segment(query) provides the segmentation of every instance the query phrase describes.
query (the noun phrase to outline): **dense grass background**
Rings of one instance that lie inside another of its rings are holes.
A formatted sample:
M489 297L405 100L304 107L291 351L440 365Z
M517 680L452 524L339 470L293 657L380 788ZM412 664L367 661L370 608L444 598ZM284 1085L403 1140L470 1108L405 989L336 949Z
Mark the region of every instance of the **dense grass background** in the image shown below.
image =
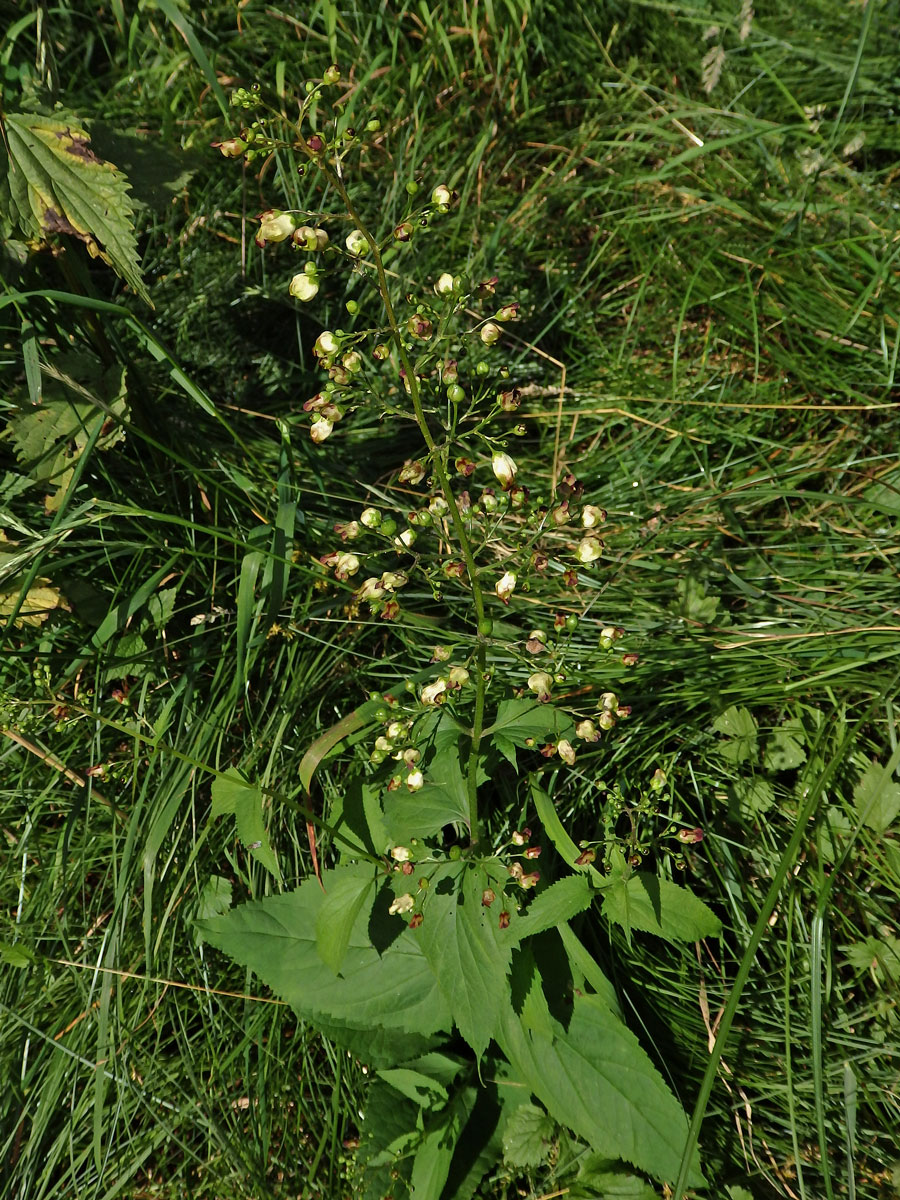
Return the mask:
M900 1194L900 1103L897 790L889 778L881 794L887 821L860 822L860 784L873 762L897 768L899 407L897 390L897 3L811 1L743 10L708 5L507 3L282 7L260 3L133 6L115 0L91 10L67 4L19 15L0 44L5 109L54 98L86 120L135 182L152 314L76 246L4 266L4 285L114 300L144 323L93 315L64 296L1 309L5 416L27 395L20 340L31 325L46 372L67 348L127 370L131 414L124 442L83 455L62 509L50 515L1 441L0 524L31 574L61 587L70 609L39 626L7 626L1 649L0 821L4 851L1 940L35 952L40 965L0 974L0 1197L265 1197L353 1195L352 1150L366 1089L359 1066L314 1036L232 965L196 944L191 923L210 877L229 879L236 900L271 886L223 823L208 825L210 768L238 764L273 790L269 824L288 882L311 870L296 767L308 743L374 685L389 686L427 661L434 638L427 620L389 633L345 620L342 597L321 591L313 562L331 525L381 489L408 447L362 420L319 449L297 428L299 404L315 387L310 347L319 329L343 323L343 295L332 292L301 313L286 297L285 261L252 245L252 215L280 201L273 166L257 177L207 148L228 127L211 85L255 82L287 99L333 60L351 77L353 121L382 120L362 162L361 203L392 220L412 174L459 189L459 209L391 267L425 282L446 269L497 275L524 308L509 366L527 392L529 434L517 456L536 490L546 489L555 454L609 511L608 562L570 601L588 616L573 639L574 658L597 676L594 618L625 625L640 666L609 681L635 712L558 784L561 810L580 836L597 832L598 779L634 791L662 764L684 815L708 833L689 863L691 884L727 922L723 943L678 953L644 938L598 945L635 1021L689 1112L698 1095L714 1029L808 789L822 795L749 976L701 1131L715 1195L884 1198ZM484 1194L542 1196L561 1182L550 1166L529 1178L497 1175ZM747 707L759 731L744 752L713 724L731 706ZM174 156L169 189L142 186L147 147L156 163ZM340 760L321 776L325 801L340 791ZM514 784L495 826L518 817ZM208 63L184 41L188 17ZM777 755L790 731L801 753Z

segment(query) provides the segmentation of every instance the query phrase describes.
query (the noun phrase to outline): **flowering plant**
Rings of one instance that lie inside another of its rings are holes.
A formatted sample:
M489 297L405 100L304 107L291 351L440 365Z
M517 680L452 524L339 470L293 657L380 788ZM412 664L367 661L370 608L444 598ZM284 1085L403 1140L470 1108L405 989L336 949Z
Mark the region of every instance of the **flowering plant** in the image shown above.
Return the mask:
M632 711L603 685L609 655L627 668L638 656L622 651L623 627L598 621L595 662L574 661L569 647L580 622L595 620L580 591L602 562L604 510L573 472L529 479L511 448L528 431L519 412L522 396L502 358L508 325L520 317L519 303L497 297L499 278L471 279L448 268L433 280L398 286L384 263L450 214L457 197L447 182L409 180L403 218L385 230L367 220L347 185L353 153L363 138L347 124L316 124L320 95L341 80L336 66L308 85L295 126L264 110L256 92L237 91L236 104L257 110L257 120L218 147L228 157L294 156L324 201L318 211L268 210L260 215L257 244L306 258L300 270L284 272L286 290L304 307L348 277L365 301L347 300L348 327L320 330L312 347L323 380L303 406L309 437L327 453L339 453L339 422L360 410L414 425L421 451L402 465L376 505L368 494L329 531L319 562L325 585L344 597L348 618L394 623L440 614L446 634L420 669L370 697L309 750L300 771L307 794L322 756L352 736L369 738L369 750L348 772L344 794L317 823L330 832L337 861L301 886L201 923L204 938L257 972L301 1014L382 1074L372 1090L360 1159L375 1189L449 1198L452 1178L487 1169L512 1127L558 1130L663 1181L675 1177L688 1133L684 1113L622 1017L616 992L575 931L581 916L598 904L605 920L675 940L713 935L719 922L686 888L639 870L664 799L665 776L659 771L634 804L613 789L594 842L574 843L556 811L553 782ZM484 812L502 774L520 794L528 825ZM213 788L214 812L236 811L253 785L233 777ZM666 828L681 865L685 846L698 839L678 835L675 822ZM274 864L272 848L261 838L255 852ZM397 1138L397 1111L403 1111L408 1132ZM391 1123L379 1119L386 1103L394 1108Z

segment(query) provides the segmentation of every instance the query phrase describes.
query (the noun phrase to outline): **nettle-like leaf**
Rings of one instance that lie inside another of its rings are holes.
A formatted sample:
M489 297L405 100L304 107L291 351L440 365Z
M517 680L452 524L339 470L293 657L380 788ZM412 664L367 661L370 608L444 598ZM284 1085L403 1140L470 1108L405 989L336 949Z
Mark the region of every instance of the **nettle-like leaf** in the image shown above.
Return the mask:
M362 906L351 929L339 975L323 961L318 949L316 932L318 917L330 886L352 876L371 880L375 870L370 866L345 866L323 873L324 894L316 878L307 880L294 891L241 905L222 917L198 922L203 939L258 975L278 995L287 1001L300 1015L320 1023L357 1030L381 1028L425 1035L452 1028L451 1011L416 937L410 935L404 921L387 913L392 894L385 888L377 892L372 906Z
M570 716L549 703L543 703L527 698L503 700L498 706L494 722L484 732L483 737L490 740L515 766L516 761L514 747L525 748L531 739L536 743L548 740L555 741L572 735L574 726Z
M125 438L124 423L129 415L125 369L118 366L107 369L96 359L87 355L65 354L57 357L52 368L45 367L41 404L24 403L11 417L3 436L11 441L20 466L36 486L54 490L45 498L45 508L51 512L58 509L70 484L77 461L91 443L97 451L108 451Z
M211 788L212 807L211 819L227 814L234 814L238 836L254 858L277 878L281 877L277 860L268 838L263 819L263 798L260 786L247 780L236 770L232 769L216 777Z
M539 1166L546 1160L551 1147L556 1125L544 1110L530 1104L523 1104L511 1113L503 1132L503 1158L508 1165L520 1169Z
M0 182L0 202L12 224L27 240L44 241L52 235L67 234L83 240L90 254L107 262L152 308L149 294L141 278L128 179L111 163L101 160L91 148L90 137L77 116L59 112L50 117L32 113L6 114L4 118L8 156L4 177Z
M604 890L602 911L608 919L619 924L629 931L635 929L656 934L671 942L692 942L721 933L721 922L707 905L686 888L646 872L637 872L626 878L620 877Z
M571 1129L602 1155L627 1162L658 1179L671 1181L677 1176L688 1130L687 1117L632 1032L595 996L575 993L562 1008L558 1001L552 1013L544 995L541 978L534 972L519 1010L505 1006L497 1040L512 1067L555 1120ZM696 1161L690 1170L689 1185L698 1186L703 1179ZM519 965L527 976L528 956L523 954Z
M501 930L499 916L504 904L499 891L500 872L490 870L486 864L450 863L433 874L424 908L424 921L415 934L461 1034L480 1058L494 1034L509 993L507 977L512 949L516 940L516 922L512 920L507 928ZM495 891L497 898L490 907L482 904L483 894L488 887ZM501 864L502 878L508 878Z
M556 927L571 919L589 907L597 893L586 874L569 875L552 884L536 895L527 912L516 924L517 941L521 942L524 937L537 934Z
M427 839L437 834L448 824L467 825L469 816L467 788L461 764L458 745L439 750L424 767L426 783L419 791L412 793L403 788L393 792L386 792L383 800L384 824L395 844L407 844L414 839Z

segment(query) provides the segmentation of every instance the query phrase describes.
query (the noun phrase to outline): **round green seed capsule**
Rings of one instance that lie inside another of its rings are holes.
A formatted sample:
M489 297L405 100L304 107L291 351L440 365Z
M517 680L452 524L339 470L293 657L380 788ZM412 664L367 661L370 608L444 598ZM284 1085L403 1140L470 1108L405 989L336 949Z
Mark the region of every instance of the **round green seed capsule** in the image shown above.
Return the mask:
M458 384L452 384L447 390L448 399L455 404L461 403L465 398L465 390Z
M490 636L493 630L493 620L488 617L483 617L478 623L478 632L482 637L486 637Z
M573 614L566 617L566 628L568 632L573 633L577 630L579 623L578 617Z
M357 301L353 300L346 301L345 309L352 316L358 315L359 310L359 305Z
M385 721L389 720L391 715L389 709L385 707L379 707L375 712L374 717L379 721Z
M486 361L482 360L477 364L475 369L477 375L482 377L487 376L490 372L490 366Z

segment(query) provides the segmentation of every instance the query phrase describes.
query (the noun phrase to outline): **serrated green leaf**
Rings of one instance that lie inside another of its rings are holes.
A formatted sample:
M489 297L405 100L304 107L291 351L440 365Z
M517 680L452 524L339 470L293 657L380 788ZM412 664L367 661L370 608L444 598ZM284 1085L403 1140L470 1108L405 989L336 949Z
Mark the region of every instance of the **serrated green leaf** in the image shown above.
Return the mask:
M692 621L707 624L713 622L719 603L719 597L708 594L703 580L693 573L680 578L676 588L677 599L673 609L676 613Z
M896 983L900 978L900 939L890 936L883 939L870 937L861 942L843 947L845 962L858 972L869 971L885 980Z
M474 1086L467 1086L457 1091L444 1111L431 1117L426 1123L424 1137L416 1148L410 1180L410 1200L440 1200L446 1183L458 1141L477 1101L478 1091Z
M424 910L424 922L417 931L421 946L461 1034L480 1058L494 1034L502 1008L508 1001L507 971L515 938L514 922L505 931L499 928L497 905L487 908L482 904L483 892L496 882L483 865L451 864L434 872Z
M381 1079L420 1107L428 1109L442 1106L448 1100L448 1091L443 1085L419 1071L405 1067L379 1069L378 1074Z
M0 943L0 962L12 967L20 969L34 966L37 960L33 952L20 943L14 944Z
M514 769L518 769L515 743L508 737L504 734L500 732L495 732L491 737L492 744L495 748L510 764Z
M280 874L277 860L269 842L263 819L263 798L259 784L248 781L236 769L230 769L216 777L211 788L212 804L211 819L227 814L234 814L238 836L253 857L278 878Z
M769 779L761 776L737 780L728 789L732 801L743 820L752 821L756 815L766 812L773 807L775 801L773 785Z
M325 897L316 879L309 879L297 890L239 906L224 916L197 923L206 941L255 973L302 1016L361 1030L379 1027L426 1035L452 1027L451 1013L413 931L408 930L401 918L389 916L390 891L381 890L370 914L361 911L352 930L340 977L324 964L316 948L316 920ZM370 878L372 868L344 866L324 874L327 888L331 874L353 873Z
M721 923L712 910L687 888L645 872L636 872L626 879L620 879L604 890L602 912L607 918L627 928L653 933L671 942L694 942L706 937L717 936L721 931Z
M3 189L11 219L28 239L44 240L51 235L66 234L82 239L91 255L103 258L152 308L152 303L141 277L128 180L114 165L99 158L91 148L90 138L78 116L58 112L52 117L32 113L6 114L4 119L9 160Z
M229 911L232 903L232 883L227 879L218 875L212 875L207 881L202 890L197 902L196 919L202 920L221 915Z
M575 729L571 717L550 703L543 704L535 700L524 698L503 700L498 706L494 722L484 732L483 736L493 738L499 733L502 738L518 747L525 747L529 738L537 740L552 737L557 739L568 736Z
M369 874L327 872L324 878L326 886L325 896L316 917L316 941L318 953L322 959L335 973L339 973L348 947L352 930L366 901L373 899L375 883L374 872L370 869Z
M795 768L803 764L807 757L805 749L798 737L803 735L803 731L798 727L783 727L775 730L767 741L764 756L764 766L770 771L783 771Z
M583 1175L579 1173L578 1179L569 1191L570 1200L658 1200L658 1192L644 1180L628 1172L610 1171L601 1171Z
M544 1110L530 1104L523 1104L511 1113L503 1130L503 1159L509 1166L520 1169L539 1166L546 1161L551 1146L556 1125Z
M895 821L900 813L900 786L892 777L892 773L876 762L871 762L853 792L853 803L863 824L880 834L886 831Z
M383 803L385 825L394 844L407 844L414 839L426 839L438 833L448 824L468 825L469 816L467 786L462 770L458 745L454 743L435 754L425 765L425 785L418 791L411 793L404 788L386 793Z
M585 874L569 875L552 884L536 895L524 916L517 922L515 931L518 943L525 937L553 928L569 920L589 907L596 893Z
M635 1037L596 996L574 996L568 1022L565 1026L551 1016L541 992L540 980L535 976L521 1015L506 1007L496 1039L517 1073L554 1118L609 1158L626 1161L662 1181L676 1178L689 1127L685 1115ZM696 1187L703 1180L696 1162L690 1171L689 1184Z
M749 710L741 706L731 706L715 719L712 726L714 731L731 739L718 745L718 751L728 762L737 763L746 761L756 752L757 742L757 727L756 722Z

